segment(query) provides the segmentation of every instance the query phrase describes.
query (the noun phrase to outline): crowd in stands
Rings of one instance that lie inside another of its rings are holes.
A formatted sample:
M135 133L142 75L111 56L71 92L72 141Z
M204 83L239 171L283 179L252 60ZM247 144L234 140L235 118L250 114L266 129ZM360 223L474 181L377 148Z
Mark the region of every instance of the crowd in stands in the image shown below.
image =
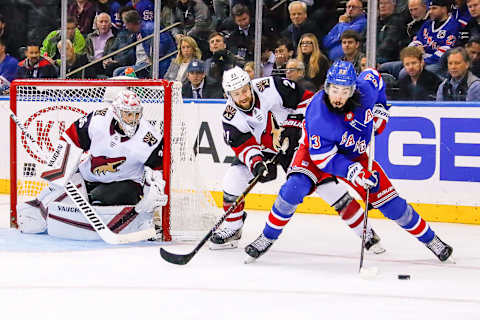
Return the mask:
M389 100L480 101L480 0L378 0L376 66L386 83ZM253 78L254 68L256 2L251 0L164 0L162 4L160 29L171 27L160 35L160 78L182 81L184 98L222 98L221 82L223 71L235 66L243 67ZM358 74L366 68L366 54L367 1L357 0L292 1L264 0L261 48L261 76L279 75L298 82L303 87L316 91L323 87L327 70L333 61L340 59L352 62ZM132 68L138 78L151 78L152 50L152 38L119 52L115 51L152 35L154 28L154 0L70 0L68 6L66 60L68 78L106 78L124 75L126 70ZM0 90L6 91L14 78L58 78L61 62L61 38L58 3L45 0L45 6L50 9L51 19L33 19L39 26L26 32L28 39L18 33L25 32L23 27L19 28L0 11ZM86 63L99 61L88 68L81 69Z

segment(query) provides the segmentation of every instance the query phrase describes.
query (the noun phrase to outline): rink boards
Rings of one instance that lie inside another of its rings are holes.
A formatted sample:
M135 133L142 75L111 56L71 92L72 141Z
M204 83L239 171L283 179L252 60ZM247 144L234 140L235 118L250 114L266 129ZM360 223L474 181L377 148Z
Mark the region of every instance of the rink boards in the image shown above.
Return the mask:
M392 117L384 133L376 138L375 156L392 180L399 193L415 206L427 220L434 221L469 223L480 224L480 104L420 103L394 102L391 111ZM212 100L206 101L184 100L184 106L188 111L188 116L198 120L196 128L190 131L191 136L200 140L197 156L199 163L198 177L212 192L217 203L221 205L222 178L233 158L233 153L224 143L221 123L221 119L225 104L225 100ZM246 207L252 209L269 210L284 179L284 175L279 173L279 178L274 182L257 185L247 199ZM1 147L4 151L0 157L0 193L9 193L9 147L9 119L5 111L0 120ZM298 212L335 214L319 197L311 196L299 207ZM8 98L1 98L0 103L9 106ZM373 212L372 216L381 216L379 212Z

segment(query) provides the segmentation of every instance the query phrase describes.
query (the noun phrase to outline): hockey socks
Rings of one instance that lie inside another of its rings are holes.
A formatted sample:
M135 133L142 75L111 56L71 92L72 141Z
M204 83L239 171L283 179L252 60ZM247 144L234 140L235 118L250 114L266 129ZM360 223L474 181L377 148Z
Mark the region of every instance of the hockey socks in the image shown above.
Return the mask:
M397 222L401 227L414 236L420 241L424 243L429 243L436 235L429 225L404 199L400 197L396 197L382 206L378 208L385 216Z
M289 221L293 215L296 209L297 205L292 205L287 202L279 195L276 200L269 214L263 233L266 238L273 240L277 239L281 233L284 227Z
M302 174L291 174L281 188L278 196L269 214L263 233L266 238L273 240L277 239L285 226L294 214L298 204L302 202L304 197L308 194L311 188L311 180L306 176Z
M244 209L245 203L243 200L228 216L225 220L223 225L228 227L232 229L239 229L243 226L244 216ZM237 198L239 196L232 195L224 191L223 200L224 200L223 204L225 212L229 210Z
M333 205L334 209L337 211L344 222L360 237L362 237L363 231L364 211L360 204L347 193ZM369 223L367 223L367 231L370 233L371 228Z

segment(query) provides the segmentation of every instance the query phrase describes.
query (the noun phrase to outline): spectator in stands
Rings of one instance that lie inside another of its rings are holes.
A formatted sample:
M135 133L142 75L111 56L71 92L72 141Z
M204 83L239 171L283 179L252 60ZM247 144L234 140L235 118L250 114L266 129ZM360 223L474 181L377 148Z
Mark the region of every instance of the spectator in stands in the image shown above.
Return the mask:
M254 61L249 61L247 62L246 62L243 69L249 74L250 79L254 79L255 78L254 67Z
M424 68L423 52L420 48L411 46L403 49L400 54L401 60L404 66L406 73L400 77L398 81L399 91L396 97L400 100L435 100L438 87L441 82L440 78L438 76Z
M1 94L10 88L10 83L16 78L18 60L6 53L6 45L3 39L0 38L0 94Z
M317 89L321 89L323 87L328 69L330 64L328 59L322 52L319 47L318 41L315 35L311 33L306 33L301 36L297 49L297 59L303 62L305 66L305 78L313 82Z
M45 58L40 56L40 49L39 45L34 43L27 44L25 55L26 53L26 58L19 62L17 69L17 78L57 78L57 71L54 65L53 65Z
M290 15L290 19L292 23L282 32L282 36L289 38L293 43L295 48L297 47L301 36L306 33L310 33L314 34L317 38L318 28L315 23L308 19L307 12L307 7L305 2L299 1L294 1L289 4L288 9Z
M94 20L95 26L94 31L87 36L86 41L86 55L89 62L99 59L107 54L107 52L110 52L115 40L112 30L111 16L106 12L102 12L96 16ZM105 70L102 63L98 63L92 66L92 68L97 75L105 74Z
M8 31L7 24L7 23L3 15L0 14L0 40L5 46L6 53L13 55L11 56L18 56L17 49L11 36Z
M67 15L73 17L76 19L78 29L79 29L81 34L85 37L92 32L93 21L96 13L96 8L94 4L88 0L75 0L68 6Z
M478 38L472 38L465 46L465 48L470 59L471 63L470 70L475 76L480 77L480 39Z
M66 73L68 74L71 72L88 63L88 60L86 54L75 54L73 46L71 41L67 39L66 42ZM67 78L74 79L79 78L83 79L84 78L95 78L95 73L92 68L87 68L77 72L71 75L67 76ZM57 45L59 51L61 51L62 46L62 42L58 42Z
M187 36L183 36L179 42L178 47L178 52L177 56L170 64L169 68L165 74L164 78L168 80L175 80L185 82L187 75L186 71L189 64L194 58L200 60L202 56L201 52L195 40L191 37Z
M408 0L408 9L410 13L412 19L407 25L407 33L409 41L413 41L418 31L422 26L429 18L429 14L425 0Z
M292 42L290 39L281 37L276 41L274 55L275 53L275 65L271 75L276 75L284 77L286 76L286 65L287 61L293 57L295 50Z
M121 6L119 2L115 0L97 0L96 9L96 15L98 16L100 13L105 12L109 14L112 26L114 28L115 32L122 29L123 25L120 14L120 10ZM95 26L95 21L94 24Z
M471 14L472 18L465 27L461 30L460 35L457 46L463 46L471 39L475 38L480 39L480 0L468 0L466 3L470 14Z
M452 12L452 16L460 25L460 29L463 29L468 23L472 18L472 17L467 7L466 1L464 0L455 0Z
M132 0L126 3L127 6L131 6L138 12L140 17L142 21L147 22L153 22L154 18L154 5L152 1L150 0Z
M357 75L361 73L361 59L366 55L360 51L361 43L361 36L358 32L349 29L343 32L341 36L341 45L343 53L341 60L348 61L354 65Z
M442 74L442 66L440 62L440 59L445 52L454 46L457 39L460 26L458 22L449 14L450 6L450 0L432 0L430 3L430 16L431 20L427 21L419 30L414 41L412 41L409 45L420 46L425 50L424 58L427 70L431 71L437 74Z
M262 36L261 54L262 76L264 77L271 76L275 65L275 55L273 51L274 50L274 46L271 41L268 37Z
M212 83L221 84L223 77L223 72L233 67L238 64L236 59L232 53L228 51L226 46L224 36L220 33L216 32L212 32L208 39L210 51L213 55L205 61L206 71L206 76L207 82Z
M213 30L211 27L212 23L210 12L208 6L201 0L178 0L177 5L174 11L174 22L182 22L182 25L172 32L175 36L177 43L181 34L199 38L199 34Z
M345 30L353 30L361 34L365 31L367 23L367 19L363 9L363 4L361 0L349 0L346 4L346 12L338 18L338 22L324 38L323 43L324 48L327 50L329 58L333 61L343 57L341 36Z
M363 72L367 67L367 60L366 56L362 58L361 57L360 64L361 68L361 72Z
M192 59L188 65L187 72L187 81L184 82L182 89L182 95L184 98L203 99L218 99L223 98L223 92L220 85L216 84L210 84L205 81L205 65L203 61L195 59Z
M470 59L465 49L461 47L457 47L450 50L447 57L448 65L448 77L439 85L437 92L437 101L480 101L480 78L476 77L473 73L469 71Z
M128 66L132 66L135 72L138 77L144 77L148 76L148 72L147 68L151 63L151 39L141 43L116 55L112 63L108 65L107 71L111 70L111 66L119 66L113 72L113 76L123 75L125 70ZM112 52L134 42L140 40L153 33L153 22L148 22L142 21L137 11L132 9L124 14L124 22L126 29L121 31L117 36L112 47ZM176 48L174 40L169 32L160 33L160 57L174 51ZM169 59L160 62L159 75L163 77L170 63Z
M394 13L395 9L396 0L378 0L379 8L379 16L377 22L377 63L381 64L387 62L399 60L399 51L408 43L408 39L406 31L406 22L402 16Z
M233 54L237 56L237 59L241 59L245 61L249 61L254 59L254 48L255 32L254 25L251 21L251 16L248 7L242 4L236 4L232 9L231 14L235 23L236 27L230 34L227 40L227 44L230 50Z
M305 66L303 62L297 59L288 59L286 66L286 78L290 80L295 81L298 85L304 89L309 90L314 92L317 91L317 87L310 81L305 79Z
M60 53L57 49L57 44L61 39L61 30L57 30L50 32L44 40L43 45L40 51L41 55L51 62L50 63L59 65ZM78 28L75 26L77 25L75 17L67 17L67 37L73 44L74 49L76 54L81 54L85 53L85 46L86 44L85 39Z

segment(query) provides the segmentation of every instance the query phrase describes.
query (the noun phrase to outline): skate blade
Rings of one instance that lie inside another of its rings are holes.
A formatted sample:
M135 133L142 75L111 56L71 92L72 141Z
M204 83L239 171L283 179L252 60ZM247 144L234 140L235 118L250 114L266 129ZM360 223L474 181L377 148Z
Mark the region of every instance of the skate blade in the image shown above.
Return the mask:
M443 261L442 264L456 264L456 262L454 258L452 257L454 256L450 256L447 260Z
M209 249L212 250L218 250L233 249L238 247L238 240L234 240L223 244L218 244L211 242L209 242Z
M381 254L386 252L386 248L385 250L381 245L377 243L378 244L373 245L368 251L369 252L371 252L377 255L380 254Z
M249 264L254 262L258 259L256 258L255 258L247 254L245 254L244 263L245 264Z

